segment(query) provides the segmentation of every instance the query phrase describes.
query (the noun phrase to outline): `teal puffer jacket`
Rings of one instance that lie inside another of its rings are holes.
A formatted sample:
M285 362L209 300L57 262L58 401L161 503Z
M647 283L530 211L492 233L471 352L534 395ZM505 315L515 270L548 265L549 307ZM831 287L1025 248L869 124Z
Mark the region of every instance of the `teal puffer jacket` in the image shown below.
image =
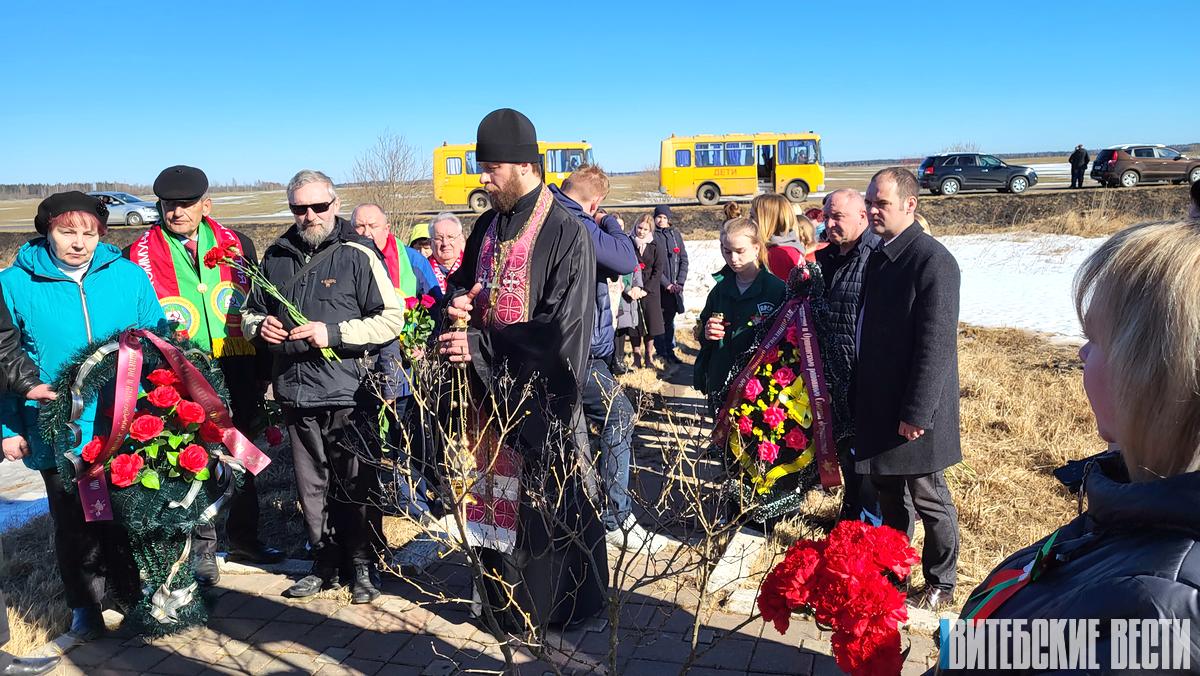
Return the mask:
M97 246L91 265L79 284L56 266L49 240L38 237L22 246L12 266L0 272L0 290L21 333L23 348L38 367L43 382L53 382L63 366L78 350L92 342L126 328L158 328L166 325L166 319L148 278L138 266L123 257L118 247L102 242ZM36 471L56 466L52 451L37 430L37 403L25 401L6 393L0 401L0 432L5 437L23 435L31 448L25 464ZM78 422L84 444L92 438L95 404L87 407Z

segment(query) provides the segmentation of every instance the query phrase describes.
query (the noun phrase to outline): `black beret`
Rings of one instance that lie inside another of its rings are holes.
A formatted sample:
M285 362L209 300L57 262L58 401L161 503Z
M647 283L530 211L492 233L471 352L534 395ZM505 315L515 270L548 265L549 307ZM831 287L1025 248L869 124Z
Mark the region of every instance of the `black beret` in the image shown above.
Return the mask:
M477 162L512 163L541 163L541 158L535 128L529 118L516 110L505 108L490 112L481 122L477 131L476 156Z
M97 216L103 230L107 224L109 210L100 199L79 191L69 191L54 194L46 198L39 204L34 221L37 232L42 235L47 234L51 220L59 215L74 211L81 211L93 214Z
M207 177L203 171L194 167L183 165L176 165L163 170L156 179L153 185L153 192L160 200L169 201L192 201L198 199L206 193L209 187L209 183Z

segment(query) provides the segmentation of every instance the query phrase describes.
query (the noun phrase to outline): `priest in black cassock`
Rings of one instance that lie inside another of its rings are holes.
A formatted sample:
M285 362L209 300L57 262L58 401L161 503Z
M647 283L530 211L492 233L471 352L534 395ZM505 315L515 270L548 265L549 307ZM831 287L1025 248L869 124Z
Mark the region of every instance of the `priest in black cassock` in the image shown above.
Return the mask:
M490 571L484 578L482 603L496 615L504 629L516 633L579 622L599 614L606 604L608 573L603 527L583 477L589 451L574 444L571 431L578 420L582 379L586 370L593 321L595 258L589 234L553 197L543 181L541 157L533 123L518 111L503 108L487 115L478 126L476 152L482 182L494 208L481 215L470 232L461 266L449 280L450 319L470 318L467 331L452 331L439 337L441 354L453 362L468 362L473 406L520 419L517 428L496 451L485 481L477 482L468 516L468 537Z

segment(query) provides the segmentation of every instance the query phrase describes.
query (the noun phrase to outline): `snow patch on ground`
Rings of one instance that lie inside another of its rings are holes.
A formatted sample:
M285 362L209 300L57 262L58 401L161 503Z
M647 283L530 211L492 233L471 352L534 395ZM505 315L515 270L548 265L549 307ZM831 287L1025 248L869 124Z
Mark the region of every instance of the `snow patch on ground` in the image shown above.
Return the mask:
M956 258L962 271L960 320L966 323L989 327L1011 327L1046 333L1065 339L1080 339L1082 331L1075 315L1072 298L1072 285L1075 272L1086 257L1103 242L1104 238L1027 234L949 236L938 238ZM698 240L687 243L690 265L685 291L685 312L676 323L678 328L691 327L702 309L708 294L715 283L711 275L724 265L717 240Z

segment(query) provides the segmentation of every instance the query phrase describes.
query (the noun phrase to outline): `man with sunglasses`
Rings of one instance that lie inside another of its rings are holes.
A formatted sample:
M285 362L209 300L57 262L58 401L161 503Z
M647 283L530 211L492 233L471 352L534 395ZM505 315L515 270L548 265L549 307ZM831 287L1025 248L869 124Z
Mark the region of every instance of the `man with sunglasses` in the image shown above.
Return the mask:
M249 279L225 264L210 269L203 264L205 254L211 249L234 241L247 259L256 262L255 246L248 236L224 227L213 218L208 178L201 169L180 164L161 171L153 186L162 218L125 249L124 253L147 273L168 319L177 322L177 330L212 355L222 370L230 398L233 424L251 439L263 428L263 411L270 356L241 332L241 310L250 288ZM253 475L245 473L243 486L231 496L226 524L230 558L255 563L274 563L284 560L284 553L259 541L259 503ZM219 581L215 524L197 525L193 539L195 578L201 584L209 587Z
M349 574L353 603L370 603L380 595L373 578L383 536L378 484L379 438L377 420L380 402L371 379L377 367L379 351L393 342L402 329L404 312L375 243L357 234L351 224L337 215L341 204L331 179L320 171L302 170L291 179L286 192L295 223L266 250L261 266L264 274L308 321L297 323L277 299L254 287L242 315L245 335L261 337L274 355L273 382L274 399L281 405L290 438L296 484L314 562L311 573L284 592L294 598L313 596L323 589L338 587L343 570ZM331 348L335 356L326 357L322 349Z

